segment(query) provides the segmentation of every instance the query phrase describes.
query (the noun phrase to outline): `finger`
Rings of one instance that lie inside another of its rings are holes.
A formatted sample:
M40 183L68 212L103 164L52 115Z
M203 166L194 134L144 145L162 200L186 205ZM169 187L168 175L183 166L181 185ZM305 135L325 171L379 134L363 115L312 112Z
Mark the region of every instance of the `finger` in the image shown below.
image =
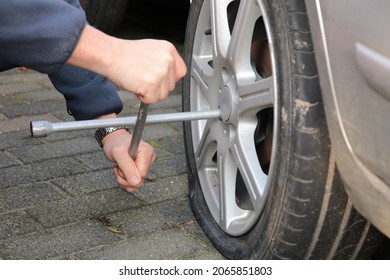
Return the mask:
M146 177L147 174L150 166L156 160L156 156L154 152L154 150L150 145L143 141L141 141L140 146L140 147L137 154L136 161L135 161L138 168L138 170L142 178Z
M118 175L120 175L119 177L123 178L128 182L128 186L136 188L140 187L142 184L142 178L136 164L135 163L130 157L130 156L126 154L126 155L116 158L116 162L119 168L117 169L121 171L121 172L118 171Z
M131 186L127 180L125 178L124 173L119 169L121 168L116 167L114 168L114 172L115 174L117 179L118 185L124 189L128 192L132 192L138 189L140 187L135 187ZM143 179L141 184L142 185L143 183Z

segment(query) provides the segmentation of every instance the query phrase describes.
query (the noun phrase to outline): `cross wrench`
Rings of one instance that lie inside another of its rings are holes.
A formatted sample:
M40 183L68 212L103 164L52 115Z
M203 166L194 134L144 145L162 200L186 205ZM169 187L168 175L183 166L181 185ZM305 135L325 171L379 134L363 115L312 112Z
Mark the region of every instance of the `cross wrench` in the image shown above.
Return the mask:
M135 125L134 130L132 134L132 138L129 149L129 154L132 159L135 160L138 149L139 144L141 139L147 116L147 112L149 107L149 105L141 101L140 107L138 112L137 119Z
M30 122L30 131L32 137L45 137L52 133L59 132L93 129L116 126L126 126L135 125L137 117L132 116L130 117L126 117L107 119L99 119L82 121L60 122L50 122L43 120ZM219 109L216 110L198 111L173 113L150 115L147 116L145 123L150 124L154 124L175 122L210 119L221 119L221 113Z

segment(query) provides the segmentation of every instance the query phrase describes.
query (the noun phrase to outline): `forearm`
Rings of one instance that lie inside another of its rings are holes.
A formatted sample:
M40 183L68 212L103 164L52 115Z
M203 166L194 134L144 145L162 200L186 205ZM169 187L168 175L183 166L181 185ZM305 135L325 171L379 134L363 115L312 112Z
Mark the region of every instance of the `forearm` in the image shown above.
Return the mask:
M67 62L68 64L84 68L107 77L111 77L110 70L114 62L114 55L118 53L115 49L120 40L104 33L89 25L86 25L81 35L78 43Z

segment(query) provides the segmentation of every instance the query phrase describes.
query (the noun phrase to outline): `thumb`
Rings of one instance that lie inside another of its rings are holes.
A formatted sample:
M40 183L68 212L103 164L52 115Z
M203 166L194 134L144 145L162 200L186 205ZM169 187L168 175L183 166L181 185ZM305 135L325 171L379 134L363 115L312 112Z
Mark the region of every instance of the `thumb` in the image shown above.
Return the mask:
M138 169L134 161L129 156L127 157L118 159L117 162L118 168L116 169L117 171L117 175L121 177L122 179L126 181L126 182L118 182L119 183L125 187L129 187L136 188L140 187L142 184L142 178Z

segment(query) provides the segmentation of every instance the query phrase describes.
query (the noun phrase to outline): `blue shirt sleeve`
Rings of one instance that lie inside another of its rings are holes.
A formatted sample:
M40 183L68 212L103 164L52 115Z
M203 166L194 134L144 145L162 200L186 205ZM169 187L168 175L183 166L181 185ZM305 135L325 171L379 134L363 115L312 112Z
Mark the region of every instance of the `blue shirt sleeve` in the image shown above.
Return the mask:
M66 62L77 44L83 30L87 23L84 11L81 9L77 0L8 0L6 1L0 1L0 59L10 64L17 66L24 66L45 73L52 72Z
M56 89L64 95L69 113L77 120L84 120L93 119L99 116L121 112L123 105L121 100L117 92L116 86L110 81L104 77L87 70L69 65L64 65L48 75Z
M48 74L55 88L64 95L68 109L76 120L92 119L102 115L121 112L123 105L112 82L99 75L84 69L65 64L77 44L86 23L86 17L77 0L0 0L0 71L17 66L22 66Z

